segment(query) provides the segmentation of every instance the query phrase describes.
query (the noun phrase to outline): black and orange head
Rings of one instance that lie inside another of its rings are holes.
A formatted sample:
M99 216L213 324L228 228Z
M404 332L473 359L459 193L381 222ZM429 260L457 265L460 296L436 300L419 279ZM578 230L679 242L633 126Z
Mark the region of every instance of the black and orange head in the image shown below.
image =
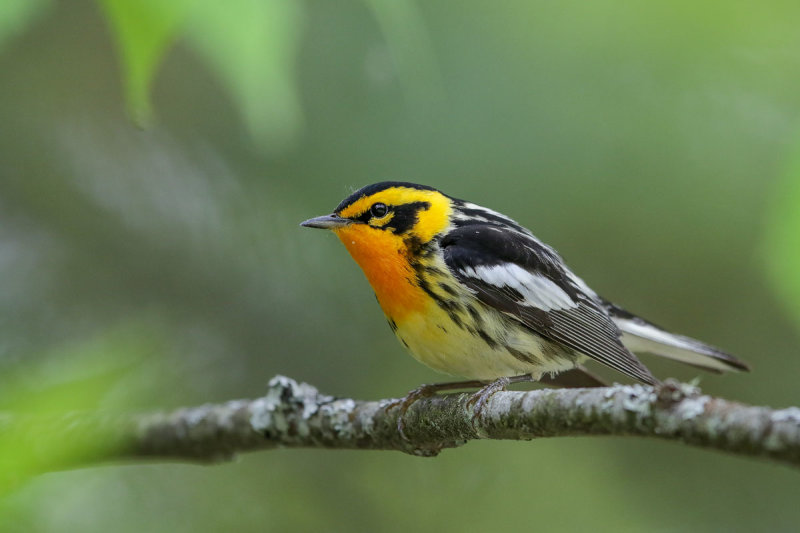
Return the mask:
M418 291L408 291L408 280L413 276L412 263L424 245L449 228L453 205L451 198L431 187L403 182L382 182L364 187L349 196L339 204L332 214L311 219L300 224L306 227L329 229L336 234L362 269L375 290L378 299L387 315L399 318L402 314L421 305L422 299Z
M451 199L432 187L404 182L381 182L363 187L343 200L331 214L305 221L300 225L333 230L344 241L369 235L370 245L376 245L375 239L384 239L387 245L412 238L422 243L426 243L448 226L451 213Z

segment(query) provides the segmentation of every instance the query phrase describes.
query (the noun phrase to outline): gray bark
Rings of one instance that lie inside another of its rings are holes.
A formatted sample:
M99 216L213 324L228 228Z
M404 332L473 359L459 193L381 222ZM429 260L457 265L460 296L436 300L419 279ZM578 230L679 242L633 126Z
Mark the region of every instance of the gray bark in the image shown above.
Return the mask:
M800 408L792 407L780 410L750 406L704 395L693 386L670 381L657 386L625 385L591 389L548 389L523 392L501 391L491 396L477 415L468 392L423 398L410 406L405 416L405 438L396 430L400 409L392 400L360 401L323 395L312 386L279 376L270 381L268 393L262 398L180 409L173 412L138 415L79 414L37 422L44 427L35 435L54 434L63 442L102 438L105 444L92 455L58 467L112 460L149 459L206 462L228 459L238 452L297 447L379 450L394 450L427 457L475 439L529 440L544 437L591 435L624 435L652 437L800 466ZM8 416L0 419L0 436L20 435L14 428L20 421ZM19 444L35 447L35 442Z

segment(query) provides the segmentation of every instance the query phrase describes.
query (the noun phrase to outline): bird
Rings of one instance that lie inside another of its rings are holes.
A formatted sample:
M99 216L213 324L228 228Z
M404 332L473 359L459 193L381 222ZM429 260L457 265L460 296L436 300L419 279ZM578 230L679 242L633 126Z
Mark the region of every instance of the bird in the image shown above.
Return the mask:
M654 386L660 382L635 354L650 353L714 372L750 370L745 362L709 344L663 329L600 296L570 270L557 252L516 221L496 211L447 195L433 187L406 182L384 181L362 187L345 198L331 213L304 221L300 226L332 230L367 277L392 331L415 359L442 373L460 377L465 381L426 384L410 392L403 400L397 428L403 431L402 415L411 403L436 391L480 387L474 398L478 410L492 394L514 382L535 381L562 387L601 387L607 384L583 365L591 359L638 382Z

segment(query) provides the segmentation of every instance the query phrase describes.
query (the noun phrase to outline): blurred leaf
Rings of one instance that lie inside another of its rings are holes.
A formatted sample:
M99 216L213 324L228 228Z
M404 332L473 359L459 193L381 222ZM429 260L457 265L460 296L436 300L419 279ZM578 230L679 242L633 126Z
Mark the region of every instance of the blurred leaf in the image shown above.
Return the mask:
M119 385L119 380L128 375L135 366L143 362L145 358L163 349L161 338L151 327L139 322L130 322L108 330L94 338L73 344L65 344L44 354L36 354L26 358L18 369L4 368L0 386L0 411L19 413L42 413L49 410L56 412L91 409L99 406L98 394L104 394ZM123 407L104 402L104 407ZM28 361L37 361L34 366Z
M216 73L230 92L242 118L255 142L260 148L275 152L280 151L290 146L299 134L302 123L302 114L294 74L295 58L301 30L301 8L299 3L285 0L232 0L228 2L200 2L194 6L191 18L187 22L187 38L189 43Z
M767 267L772 287L775 293L794 317L799 328L800 326L800 145L798 145L791 158L784 176L778 184L768 222L765 242Z
M0 4L0 47L9 39L20 33L39 15L50 5L51 0L3 0Z
M124 68L126 100L129 113L138 124L147 124L152 118L152 106L150 100L150 90L155 73L171 40L175 38L179 25L184 17L189 0L97 0L105 11L114 32Z
M105 453L120 445L113 422L113 413L124 407L124 398L131 399L129 394L115 397L113 393L130 373L132 366L151 354L158 346L151 329L135 324L110 330L97 338L53 352L45 357L34 357L36 364L25 363L16 371L4 370L0 393L0 497L12 491L32 476L54 469L64 468ZM91 412L112 414L105 423L93 424Z
M443 97L443 85L429 36L422 18L413 0L366 0L366 4L371 8L382 30L402 83L409 99L414 106L425 107L440 103Z

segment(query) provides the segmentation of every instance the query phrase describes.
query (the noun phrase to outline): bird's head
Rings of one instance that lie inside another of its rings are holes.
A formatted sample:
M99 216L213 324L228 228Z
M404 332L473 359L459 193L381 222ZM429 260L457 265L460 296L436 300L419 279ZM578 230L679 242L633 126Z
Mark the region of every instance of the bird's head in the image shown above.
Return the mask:
M301 226L333 230L365 272L371 265L383 263L393 257L416 253L421 245L425 245L449 226L453 206L451 198L431 187L403 182L381 182L361 188L343 200L331 214L318 217L302 222Z

